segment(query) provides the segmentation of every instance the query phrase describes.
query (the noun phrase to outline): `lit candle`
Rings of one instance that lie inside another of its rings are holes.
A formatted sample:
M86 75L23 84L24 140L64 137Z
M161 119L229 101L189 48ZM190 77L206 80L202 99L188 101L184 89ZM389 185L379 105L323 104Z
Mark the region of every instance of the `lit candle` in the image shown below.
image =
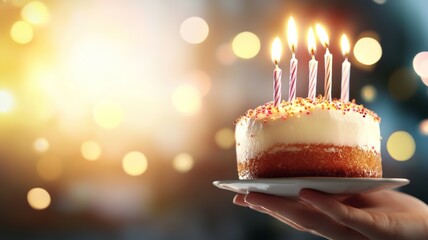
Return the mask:
M282 46L279 38L278 37L273 41L271 54L273 63L275 64L275 68L273 72L273 95L274 107L278 107L281 101L281 83L282 71L278 66L282 50Z
M308 48L310 55L311 53L312 58L309 62L309 79L308 98L309 98L313 100L316 98L316 89L317 79L318 63L315 59L316 44L314 32L312 26L309 30L308 35Z
M351 64L348 60L348 56L350 49L349 41L348 40L345 34L343 34L341 39L341 43L342 53L344 55L345 59L343 63L342 64L342 69L341 90L341 101L346 102L350 101L349 100L349 91L350 71Z
M329 40L328 36L326 32L322 26L318 24L316 24L316 29L318 37L320 40L322 44L326 49L326 52L324 56L325 64L325 74L324 91L325 91L324 95L324 99L328 100L329 102L331 99L332 77L332 63L333 57L328 48L329 46Z
M290 69L289 90L289 101L295 100L296 94L297 70L298 65L298 61L295 57L295 52L297 41L297 34L296 25L293 17L290 17L289 21L288 22L288 27L287 31L288 35L288 40L289 46L292 52L292 57L290 61Z

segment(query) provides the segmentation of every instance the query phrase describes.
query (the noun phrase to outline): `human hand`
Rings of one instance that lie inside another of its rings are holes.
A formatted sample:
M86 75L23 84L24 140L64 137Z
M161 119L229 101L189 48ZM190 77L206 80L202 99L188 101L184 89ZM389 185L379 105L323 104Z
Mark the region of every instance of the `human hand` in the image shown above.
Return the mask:
M287 198L252 192L245 195L241 194L236 195L233 201L237 205L249 207L254 210L270 215L298 230L308 232L331 239L428 239L428 206L423 202L409 195L395 191L388 190L352 195L331 195L312 190L303 189L297 199Z

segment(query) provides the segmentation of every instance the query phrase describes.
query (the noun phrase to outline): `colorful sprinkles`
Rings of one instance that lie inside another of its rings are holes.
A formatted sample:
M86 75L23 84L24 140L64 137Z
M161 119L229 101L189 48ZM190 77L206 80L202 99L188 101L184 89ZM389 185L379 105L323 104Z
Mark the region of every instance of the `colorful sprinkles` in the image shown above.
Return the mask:
M344 115L348 112L352 111L361 114L364 119L367 115L372 117L376 122L380 122L380 117L374 112L366 108L362 105L356 104L354 99L350 102L343 102L338 99L334 99L330 101L325 100L320 94L316 99L304 98L299 97L294 100L290 102L284 100L280 103L278 107L274 106L273 102L269 102L254 109L250 109L242 116L238 118L235 122L235 124L243 118L252 118L261 120L265 122L279 118L285 120L291 117L295 117L299 118L303 115L310 115L315 109L330 110L341 111Z

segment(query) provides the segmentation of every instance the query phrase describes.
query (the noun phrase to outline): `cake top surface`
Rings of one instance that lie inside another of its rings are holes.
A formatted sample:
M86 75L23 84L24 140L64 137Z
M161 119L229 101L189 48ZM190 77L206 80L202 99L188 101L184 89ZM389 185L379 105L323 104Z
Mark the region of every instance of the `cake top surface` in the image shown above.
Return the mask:
M381 118L374 112L361 105L356 104L354 99L350 102L342 102L341 100L335 99L330 101L323 99L321 95L316 98L317 99L303 98L299 97L290 102L283 100L278 107L274 106L273 102L269 102L254 109L250 109L242 116L237 119L235 123L239 122L242 118L249 118L266 122L271 120L275 120L280 118L284 120L291 118L299 118L303 115L310 115L312 112L320 110L333 111L341 111L344 115L352 111L360 114L364 118L368 117L379 123Z

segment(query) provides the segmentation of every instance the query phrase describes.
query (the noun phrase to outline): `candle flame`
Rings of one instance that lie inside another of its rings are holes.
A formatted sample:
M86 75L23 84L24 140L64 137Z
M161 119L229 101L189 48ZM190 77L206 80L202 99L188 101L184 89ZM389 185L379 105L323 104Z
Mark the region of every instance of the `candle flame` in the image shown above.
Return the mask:
M297 30L295 21L293 17L290 17L288 23L287 34L288 38L288 42L290 49L291 47L292 52L294 52L297 44Z
M316 30L318 37L320 40L322 45L327 48L329 44L329 39L328 35L326 31L320 24L316 24Z
M341 43L342 53L345 57L346 56L349 54L350 50L350 45L347 37L344 33L341 38Z
M273 42L272 47L271 53L272 59L272 61L276 64L278 64L279 61L281 56L282 51L282 47L281 42L279 38L280 37L276 37Z
M310 54L314 55L316 50L316 44L315 35L312 27L311 26L308 32L308 49Z

